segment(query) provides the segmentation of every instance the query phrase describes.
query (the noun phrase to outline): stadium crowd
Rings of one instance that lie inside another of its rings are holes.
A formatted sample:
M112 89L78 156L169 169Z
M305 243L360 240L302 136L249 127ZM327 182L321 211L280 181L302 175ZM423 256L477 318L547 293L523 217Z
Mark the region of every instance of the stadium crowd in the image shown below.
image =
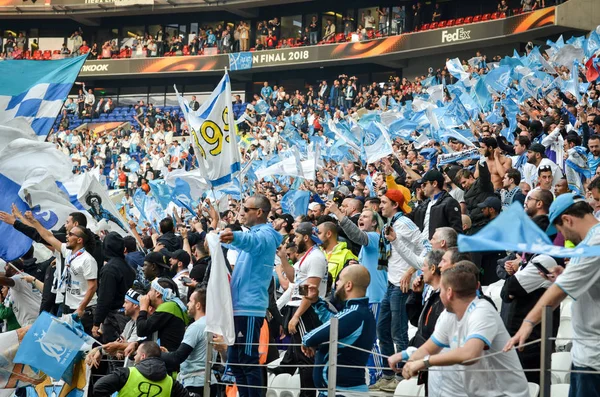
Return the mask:
M518 252L460 252L457 247L458 234L474 235L517 202L539 228L550 233L555 246L598 245L600 136L599 85L592 83L583 94L558 87L523 100L513 121L507 110L478 112L462 126L466 135L420 141L414 127L408 135L394 135L393 154L367 164L328 151L337 144L329 134L331 122L356 122L377 113L381 116L415 106L432 94L431 86L456 84L462 77L447 66L412 80L395 78L385 83L364 83L344 74L301 92L287 93L284 87L265 85L237 114L242 161L263 161L316 141L329 155L313 180L247 177L243 198L230 197L224 209L207 198L193 215L182 210L154 225L138 226L132 195L138 188L151 195L150 180L165 179L176 169L194 169L195 160L184 118L143 103L134 106L131 126L110 131L70 129L68 113L110 112L110 99L103 105L83 86L76 102L69 99L57 130L48 138L73 159L74 172L106 174L109 187L126 190L122 204L135 236L122 237L115 233L99 236L88 230L85 215L74 211L60 230L48 231L30 214L0 212L0 219L55 253L38 262L40 245L6 267L1 298L7 331L33 323L40 311L77 315L86 331L104 344L87 355L87 362L101 372L101 357L134 357L135 366L116 369L94 383L94 395L131 392L141 381L167 387L171 395L203 394L206 349L205 310L212 262L223 261L231 273L236 344L225 350L218 335L213 340L226 369L216 373L220 383L236 380L240 396L259 396L265 370L254 365L279 358L275 343L290 344L275 373L294 373L298 365L303 396L315 396L314 388L327 388L327 373L306 366L327 364L330 316L339 317L339 341L352 347L339 348L337 382L339 393L374 390L394 392L401 378L416 376L428 385L428 395L493 395L528 396L527 381L539 384L539 373L518 370L539 368L540 350L537 345L484 358L509 346L539 338L542 303L556 307L568 296L578 299L573 303L573 369L600 371L597 355L598 320L597 257L563 259ZM307 213L295 217L282 210L282 198L294 187L312 194ZM600 387L597 374L571 373L571 396L598 395ZM480 53L460 66L468 76L486 76L502 58L489 59ZM482 291L503 279L500 307ZM461 155L473 145L475 155L440 164L443 153ZM467 372L459 364L484 357L468 368L517 371ZM209 232L218 230L222 249L209 249ZM569 68L558 66L554 78L572 80ZM368 389L361 370L343 366L365 366L370 362ZM439 101L452 102L452 93L445 88ZM188 108L198 109L201 105L192 97ZM491 101L500 104L501 96L488 93ZM513 137L502 132L514 123ZM550 270L542 277L536 264ZM215 378L210 393L220 392ZM417 330L409 339L409 321ZM449 367L441 371L422 371L440 366ZM166 374L179 371L175 380ZM528 44L526 57L535 49ZM269 349L260 349L266 339Z
M392 35L435 29L443 21L439 28L465 24L496 19L527 12L553 5L562 3L562 0L521 0L517 8L510 8L508 0L500 0L495 5L491 3L485 13L477 16L458 15L452 18L446 16L438 3L430 11L424 3L418 1L409 7L405 6L391 8L379 7L362 13L355 18L346 14L337 28L334 19L328 18L321 22L315 17L295 34L289 37L283 37L280 17L269 20L258 21L253 29L246 21L211 26L206 25L188 35L167 33L162 26L155 34L146 33L131 37L124 38L120 43L117 38L93 44L90 39L86 40L81 27L71 34L60 49L40 49L37 39L28 40L24 32L15 33L9 31L0 52L2 59L23 59L46 60L89 54L89 59L111 59L198 55L211 55L245 51L254 51L351 41L364 41Z

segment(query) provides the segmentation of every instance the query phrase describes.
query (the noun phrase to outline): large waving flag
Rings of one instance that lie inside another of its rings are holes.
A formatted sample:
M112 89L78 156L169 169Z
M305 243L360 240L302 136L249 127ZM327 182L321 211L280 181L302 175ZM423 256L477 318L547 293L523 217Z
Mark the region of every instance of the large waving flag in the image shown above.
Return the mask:
M234 114L231 108L232 98L229 75L226 73L208 99L203 104L198 111L192 113L181 95L177 92L178 101L187 121L191 131L193 145L201 173L212 187L217 187L232 181L240 170L239 150L236 139Z
M44 381L46 374L42 373L27 365L16 364L14 361L15 356L27 332L27 328L19 328L19 329L0 334L0 372L3 374L0 377L0 394L5 391L33 384L38 384Z
M27 194L25 187L35 191L34 186L45 178L52 178L59 181L65 181L72 177L72 163L68 156L55 148L53 144L41 142L31 139L18 138L11 142L0 151L0 211L11 213L11 207L13 202L21 212L32 211L35 216L45 228L50 229L58 228L67 218L64 214L57 213L55 204L51 201L35 202L36 195ZM16 230L10 225L0 222L0 258L9 261L21 257L31 246L32 241ZM0 125L0 135L2 135L4 127ZM65 199L66 205L69 201ZM71 211L75 210L74 206Z
M364 158L367 163L373 163L386 156L393 153L392 143L388 133L386 127L379 122L371 122L364 128L363 139L363 144Z
M100 183L96 177L89 173L85 173L74 177L73 179L65 183L64 185L69 194L72 203L76 203L76 207L91 217L99 229L116 232L123 236L131 233L131 229L108 195L106 188Z
M87 56L83 55L78 57L44 62L24 60L11 60L0 62L0 125L14 119L23 119L29 124L42 141L46 138L72 87Z
M288 213L295 217L302 215L306 215L308 210L310 196L310 192L302 190L290 190L282 197L281 204L282 210L284 213Z
M554 246L545 232L538 227L525 213L522 204L514 203L507 209L502 211L500 215L473 236L459 235L458 240L458 247L460 252L506 251L546 254L555 257L567 257L600 256L600 246L579 246L574 249Z
M80 350L86 343L90 339L85 334L81 334L65 325L53 316L46 312L42 312L35 322L27 332L20 345L15 357L14 362L32 366L55 379L63 379L70 384L73 374L72 367L79 354ZM46 339L51 327L55 328L53 333L55 337Z

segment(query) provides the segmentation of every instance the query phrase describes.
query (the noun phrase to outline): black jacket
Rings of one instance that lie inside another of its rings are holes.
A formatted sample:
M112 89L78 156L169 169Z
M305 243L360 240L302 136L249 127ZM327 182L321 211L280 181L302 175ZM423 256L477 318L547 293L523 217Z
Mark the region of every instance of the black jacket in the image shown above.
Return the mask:
M419 347L429 339L433 333L437 320L445 308L440 298L440 290L431 292L429 299L423 305L423 297L422 293L415 292L411 290L410 294L407 300L406 307L409 319L412 325L417 327L417 332L413 338L409 343L410 346Z
M435 203L430 210L429 225L429 234L428 238L431 239L437 228L442 227L452 227L458 234L462 233L462 222L460 205L447 191L443 190ZM422 232L424 228L424 224L427 208L432 198L428 198L412 212L412 219Z
M94 385L94 396L99 397L110 396L114 393L120 391L126 384L129 374L129 368L117 368L114 372L99 379ZM160 381L169 376L164 362L159 358L152 358L143 360L134 366L143 376L152 381ZM171 397L189 397L189 393L178 381L174 380L171 391Z
M479 169L479 177L465 193L464 197L468 212L472 222L471 234L481 229L487 222L487 221L483 214L481 209L476 206L484 201L488 197L495 195L495 191L487 165L481 165L478 161L477 166Z
M154 332L157 332L162 346L166 348L169 352L177 350L178 347L183 339L186 325L181 319L167 312L155 312L149 318L147 311L140 311L139 315L136 321L137 331L137 335L151 340Z
M108 261L101 269L99 273L99 281L97 305L94 314L94 325L98 326L103 323L109 311L117 310L123 307L124 297L128 289L132 287L137 273L128 265L124 258L124 242L122 237L116 232L110 232L104 240L104 254Z
M505 325L510 335L514 335L519 329L527 315L534 307L543 294L546 292L546 288L539 288L527 291L524 287L531 289L531 285L535 285L535 280L529 280L524 278L542 278L537 274L537 270L530 269L520 277L525 281L523 286L515 275L508 277L501 291L501 297L503 301L503 309L502 318L505 319ZM560 309L558 306L553 312L552 336L556 336L560 322ZM519 356L539 356L540 350L535 345L525 347L523 351L518 352ZM535 340L541 338L541 324L537 324L533 329L527 341ZM527 263L521 267L523 269L530 266L534 267L532 263Z
M163 244L165 249L170 252L173 252L179 249L182 249L183 246L181 238L172 232L168 232L161 235L158 239L158 243Z

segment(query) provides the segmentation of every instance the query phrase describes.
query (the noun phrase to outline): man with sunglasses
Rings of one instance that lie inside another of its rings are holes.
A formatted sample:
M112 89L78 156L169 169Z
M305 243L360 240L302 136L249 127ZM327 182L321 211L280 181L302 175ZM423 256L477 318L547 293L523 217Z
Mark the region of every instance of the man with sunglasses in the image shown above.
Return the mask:
M260 397L260 387L245 387L241 385L263 386L261 370L257 365L259 361L258 345L261 327L269 304L268 288L272 278L276 251L283 238L268 222L268 217L271 211L271 204L268 198L262 195L256 195L246 199L242 208L246 225L250 230L246 232L232 230L227 228L220 233L220 241L239 251L231 281L232 298L236 339L235 344L229 348L228 359L237 382L240 397ZM251 364L249 367L240 364Z
M75 226L68 230L65 243L61 243L49 230L45 229L29 210L25 213L25 217L43 239L65 258L64 266L58 274L59 278L59 289L65 291L63 314L75 313L80 320L86 333L92 335L93 313L97 300L96 292L97 288L98 265L95 259L85 248L92 234L88 229L81 226Z

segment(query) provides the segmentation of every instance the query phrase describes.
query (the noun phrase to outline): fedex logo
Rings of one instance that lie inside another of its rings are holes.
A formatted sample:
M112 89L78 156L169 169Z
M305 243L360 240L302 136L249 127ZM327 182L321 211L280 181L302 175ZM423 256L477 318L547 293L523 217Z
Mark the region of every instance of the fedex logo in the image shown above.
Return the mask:
M442 31L442 43L447 43L461 41L466 40L471 38L470 35L471 31L470 30L466 30L463 28L457 28L452 34L451 32L446 30Z

